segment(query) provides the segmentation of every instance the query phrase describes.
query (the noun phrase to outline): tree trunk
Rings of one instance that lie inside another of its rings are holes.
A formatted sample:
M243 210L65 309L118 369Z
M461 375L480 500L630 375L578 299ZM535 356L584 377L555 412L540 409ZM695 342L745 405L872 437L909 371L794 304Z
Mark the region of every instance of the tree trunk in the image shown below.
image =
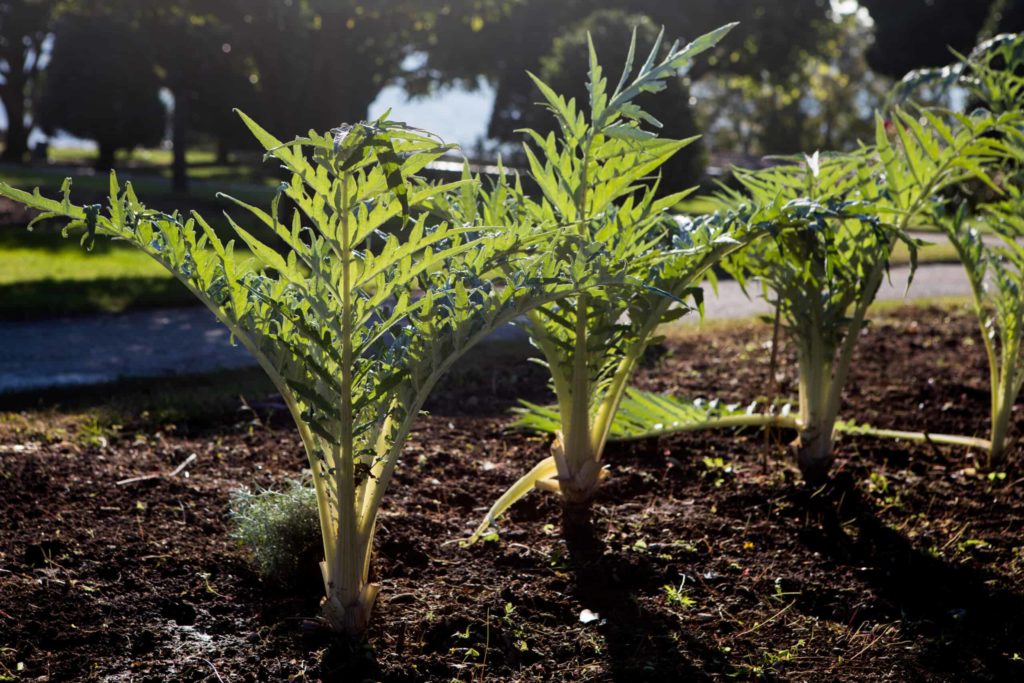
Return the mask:
M219 165L227 165L229 162L229 157L230 151L226 141L222 138L218 138L216 145L216 163Z
M29 130L24 121L26 112L25 103L24 84L23 79L19 78L12 74L11 79L3 89L2 103L7 114L8 124L5 147L2 156L3 160L8 162L25 163L27 155Z
M96 171L109 171L114 168L117 148L116 145L102 141L98 141L98 156L95 165Z
M182 87L174 91L174 105L172 121L172 140L173 150L172 173L172 191L180 193L187 193L189 189L189 184L186 155L187 151L187 134L189 111L188 95Z

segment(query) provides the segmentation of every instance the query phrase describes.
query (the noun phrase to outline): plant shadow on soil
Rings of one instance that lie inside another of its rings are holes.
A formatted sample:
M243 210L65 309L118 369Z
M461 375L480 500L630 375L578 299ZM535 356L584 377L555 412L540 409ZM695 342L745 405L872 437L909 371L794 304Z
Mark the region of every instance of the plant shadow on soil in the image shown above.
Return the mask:
M641 604L631 592L631 586L660 582L660 572L649 563L624 556L607 547L589 518L574 528L566 543L565 567L572 578L568 593L580 604L590 605L597 621L597 633L607 648L607 673L612 680L658 680L664 671L685 681L713 680L710 673L723 674L729 670L722 654L679 628L677 623ZM344 675L345 680L419 680L413 676L384 675L374 648L366 642L334 637L320 628L310 627L307 620L307 630L313 634L309 644L326 648L320 663L325 680ZM435 633L457 627L447 623ZM429 638L437 647L442 644L439 638ZM544 570L543 562L537 562L536 570Z
M953 565L915 547L909 539L880 520L850 477L842 474L817 492L796 484L783 493L812 513L813 522L800 530L801 541L805 546L848 566L864 568L868 583L903 616L907 633L926 644L917 663L941 677L957 659L981 664L979 678L1010 681L1017 672L1006 664L1005 651L1019 646L1022 637L1021 616L1024 612L1024 595L986 586L991 577L982 572ZM618 553L605 544L591 520L574 521L566 539L566 566L572 578L569 591L578 604L589 605L598 620L597 629L607 648L607 672L612 680L652 680L648 677L669 671L683 680L707 680L731 673L724 653L706 644L663 614L646 608L631 593L630 586L656 584L663 576L656 566L640 557ZM334 642L324 660L325 670L376 680L382 674L372 648L360 643ZM819 607L810 602L800 605L802 612L830 620L836 617L826 606Z
M562 531L568 551L568 566L572 576L571 593L578 603L592 606L598 620L598 630L608 649L609 673L614 680L636 680L660 671L672 671L674 675L688 681L710 680L709 670L722 674L726 666L722 653L704 644L664 615L647 608L630 593L629 584L657 585L661 575L657 568L644 559L625 556L608 547L599 535L589 510L582 511L566 508L563 512Z
M849 473L844 472L816 492L800 487L793 492L795 500L817 515L817 523L800 530L801 540L807 547L850 567L867 568L862 574L879 596L890 603L902 616L907 632L927 644L919 658L919 665L939 675L957 660L973 662L976 677L1011 681L1021 672L1008 665L1007 651L1012 652L1024 642L1024 594L990 586L996 577L972 567L954 565L914 545L905 535L880 519L873 504L866 499ZM813 607L805 606L804 612L814 612ZM820 616L830 618L826 610Z
M858 567L875 592L902 616L905 635L924 643L916 663L939 679L970 662L978 680L1013 680L1019 671L1008 664L1005 651L1018 647L1024 634L1021 618L1024 613L1024 594L987 586L993 577L984 572L949 563L919 549L904 535L882 521L848 472L841 472L826 485L815 490L801 484L791 484L776 492L799 506L808 522L799 528L800 544L849 567ZM571 578L567 591L578 604L588 605L606 648L607 677L617 681L659 680L670 672L677 680L700 681L736 676L726 654L663 614L645 607L632 592L635 587L654 585L663 580L663 571L646 557L616 551L605 542L592 515L577 512L562 516L566 553L563 564ZM321 631L316 640L327 648L322 663L324 673L342 673L360 680L380 680L383 673L373 647L364 642L340 641ZM827 605L816 605L813 598L799 601L800 611L829 621L838 617ZM546 560L538 559L534 570L543 571Z

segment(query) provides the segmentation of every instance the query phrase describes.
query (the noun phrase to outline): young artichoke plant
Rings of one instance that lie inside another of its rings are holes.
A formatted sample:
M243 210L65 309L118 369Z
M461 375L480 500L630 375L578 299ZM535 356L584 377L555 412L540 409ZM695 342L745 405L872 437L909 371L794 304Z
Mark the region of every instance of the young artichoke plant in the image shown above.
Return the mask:
M534 76L546 107L556 119L559 132L543 136L530 130L524 148L531 180L540 190L540 197L527 197L519 184L499 183L490 193L484 192L476 204L503 212L499 222L553 225L610 273L622 274L623 286L581 292L527 312L525 328L548 369L560 417L549 457L540 462L496 501L470 540L477 540L503 511L536 487L561 496L567 535L583 529L589 516L590 504L605 473L602 457L617 409L646 348L657 340L657 327L703 306L700 285L718 262L772 230L768 225L749 226L734 215L686 219L669 213L692 189L659 197L658 168L693 140L660 139L651 129L661 125L635 102L640 93L661 91L702 53L716 45L733 27L728 24L685 45L677 42L664 50L660 34L642 65L635 72L636 36L635 31L619 82L611 91L591 41L589 45L589 102L582 104L563 98Z
M574 247L560 248L559 234L433 220L421 205L470 182L429 185L415 174L448 150L438 140L383 117L327 134L313 133L285 145L243 114L242 119L265 149L288 173L269 212L237 201L280 245L274 247L227 217L248 255L222 240L203 216L161 213L144 207L129 184L123 187L112 174L108 206L75 206L69 199L70 181L57 201L0 184L0 194L42 212L38 219L65 219L66 232L84 228L84 242L101 235L133 244L169 270L231 330L232 336L252 354L280 392L297 427L312 470L323 542L324 619L336 631L359 635L366 627L378 590L369 573L377 514L412 425L436 381L462 354L493 331L535 307L577 292L592 272L585 255L574 257L575 270L568 272L561 264ZM405 238L381 232L386 224L404 220ZM289 218L282 215L282 196L295 207Z
M893 100L904 101L926 87L943 92L956 85L969 93L971 106L978 108L964 121L1001 121L1001 125L987 134L995 149L985 165L980 191L967 182L955 188L957 207L951 209L946 198L939 199L933 218L955 248L968 276L990 371L991 416L989 466L1002 466L1007 456L1012 414L1024 380L1024 269L1021 241L1024 236L1024 201L1020 200L1024 184L1024 117L1024 34L1002 34L979 44L969 55L946 67L909 72L893 91ZM975 225L986 224L998 238L994 244L987 244Z
M807 202L828 208L815 232L787 233L784 239L763 242L731 261L730 269L739 279L755 278L762 284L765 296L779 311L780 319L798 346L799 376L798 440L794 443L798 464L806 480L816 484L827 477L834 458L833 447L843 391L861 331L867 323L867 313L887 273L891 250L898 240L910 245L913 267L918 243L907 232L920 221L929 219L937 197L968 177L991 183L985 169L1011 152L996 134L1010 124L1006 117L967 117L923 109L914 115L897 109L890 120L877 119L875 145L847 154L809 156L804 163L790 163L756 172L737 172L744 190L725 197L729 205L749 201L761 206L785 202L795 206Z

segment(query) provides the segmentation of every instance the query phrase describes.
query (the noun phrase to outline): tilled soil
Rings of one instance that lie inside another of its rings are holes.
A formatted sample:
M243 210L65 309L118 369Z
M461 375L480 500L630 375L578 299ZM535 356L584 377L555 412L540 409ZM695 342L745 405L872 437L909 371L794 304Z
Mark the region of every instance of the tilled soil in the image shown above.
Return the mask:
M226 509L230 493L241 485L271 486L300 473L305 463L294 428L280 415L229 415L178 425L127 424L114 434L88 424L65 428L57 413L5 414L0 425L0 680L213 681L503 680L650 681L758 679L807 681L1024 680L1024 483L1019 469L987 474L967 451L851 437L841 440L833 484L814 492L801 484L789 460L788 434L702 433L610 446L605 456L611 472L594 507L595 547L568 550L560 534L558 501L549 494L533 493L502 520L500 538L467 548L460 545L492 499L547 452L547 438L507 433L509 407L517 397L545 400L543 372L527 364L493 371L475 370L447 382L414 433L380 516L373 573L382 590L365 643L335 642L313 622L322 588L313 566L294 588L266 585L250 570L244 550L230 541ZM863 335L843 414L874 426L986 435L988 402L987 371L973 317L962 311L910 309L883 316ZM776 392L769 380L770 325L750 325L673 336L637 380L645 388L747 401ZM796 393L793 349L782 348L776 383L780 396ZM194 452L196 461L178 477L117 485L121 479L172 469ZM1024 408L1017 406L1014 433L1024 435Z

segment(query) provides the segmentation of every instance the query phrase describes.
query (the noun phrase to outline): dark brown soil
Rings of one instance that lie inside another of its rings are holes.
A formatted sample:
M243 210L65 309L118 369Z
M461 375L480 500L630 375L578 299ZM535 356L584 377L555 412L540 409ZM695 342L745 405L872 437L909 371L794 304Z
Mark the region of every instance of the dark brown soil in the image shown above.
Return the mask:
M254 422L236 417L154 428L129 424L115 434L63 425L56 413L7 414L0 432L0 680L209 681L513 680L654 681L753 679L811 681L1024 680L1024 490L1019 469L989 476L962 450L912 446L861 438L843 440L832 486L811 492L798 483L784 443L792 435L696 434L609 447L610 475L594 510L595 550L570 553L560 537L558 500L535 492L503 520L500 540L459 547L490 501L546 452L546 438L505 434L508 407L518 395L544 400L543 375L525 364L521 370L479 371L449 383L414 433L381 515L373 573L383 588L365 644L338 643L312 626L321 588L314 579L293 592L263 585L248 567L244 552L229 540L225 506L230 492L242 484L272 485L301 471L304 458L292 427L278 416ZM877 426L983 435L987 429L987 373L973 320L963 312L911 309L878 320L863 338L844 413ZM645 387L749 401L768 392L768 325L681 334L639 379ZM198 456L187 477L117 486L121 478L172 468L193 452ZM793 358L782 353L781 393L795 392ZM1016 434L1024 434L1024 410L1017 410ZM583 609L598 617L582 624Z

